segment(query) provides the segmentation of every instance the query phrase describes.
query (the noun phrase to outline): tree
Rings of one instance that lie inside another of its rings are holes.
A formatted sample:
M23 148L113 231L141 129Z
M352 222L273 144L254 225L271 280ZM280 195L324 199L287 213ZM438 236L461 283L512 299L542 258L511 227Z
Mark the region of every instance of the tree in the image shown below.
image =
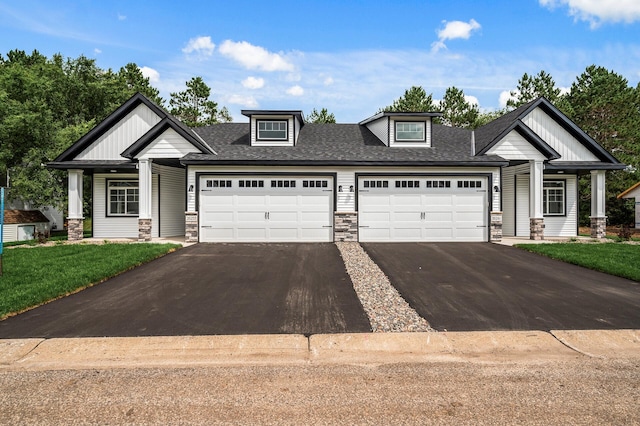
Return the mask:
M320 112L319 112L314 108L310 114L305 117L305 120L310 123L336 123L335 117L333 113L329 113L326 108L322 108Z
M392 105L386 107L381 111L388 112L433 112L439 110L434 103L432 94L427 95L425 90L420 86L412 86L411 88L405 91L404 95L394 101Z
M610 223L628 223L632 221L632 212L616 199L616 195L640 179L640 96L637 88L630 87L627 80L623 77L602 67L591 65L582 73L572 85L570 90L561 103L564 111L575 123L623 163L629 166L627 170L607 172L607 209ZM590 193L589 176L581 178L580 192L582 219L583 223L588 220Z
M443 116L439 120L442 124L453 127L471 128L475 128L478 120L479 112L478 106L467 101L462 90L455 87L449 87L446 90L440 105L443 112Z
M225 107L219 111L217 103L209 99L211 94L211 90L201 77L194 77L186 82L187 90L180 92L170 93L171 98L169 104L171 108L171 114L175 116L188 126L193 127L203 126L223 122L233 121Z
M140 68L134 63L129 63L120 69L118 75L126 87L133 92L140 92L159 106L164 106L164 100L159 95L159 90L151 86L149 78L144 76Z
M529 76L526 72L518 82L516 90L510 92L511 99L507 100L507 109L514 109L518 107L542 96L554 104L559 101L561 90L557 88L554 80L551 75L542 70L536 76Z

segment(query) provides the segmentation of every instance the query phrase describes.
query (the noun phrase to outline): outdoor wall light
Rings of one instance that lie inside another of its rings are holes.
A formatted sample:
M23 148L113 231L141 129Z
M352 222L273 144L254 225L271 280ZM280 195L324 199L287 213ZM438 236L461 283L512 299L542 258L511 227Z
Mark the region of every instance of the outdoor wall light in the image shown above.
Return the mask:
M343 188L342 185L339 185L338 188L338 192L343 192Z
M354 190L354 185L350 185L349 190L349 192L352 192L353 194Z
M188 192L192 193L194 190L194 186L193 184L189 186L188 191Z
M498 193L499 191L500 193L500 189L498 185L495 185L494 188L494 192Z

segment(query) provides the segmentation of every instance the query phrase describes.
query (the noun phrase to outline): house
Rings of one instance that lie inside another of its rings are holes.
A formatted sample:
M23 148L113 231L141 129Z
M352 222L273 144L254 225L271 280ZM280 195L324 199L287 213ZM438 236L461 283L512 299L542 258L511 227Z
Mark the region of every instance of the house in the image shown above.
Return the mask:
M497 241L504 235L541 239L547 236L576 236L578 227L577 175L590 173L592 186L591 221L594 235L605 236L605 172L625 167L544 98L537 99L474 131L434 124L440 113L400 113L382 112L355 124L306 124L300 110L243 110L249 123L227 123L191 129L138 93L48 165L69 171L69 238L82 239L82 178L86 173L93 180L93 235L98 238L131 237L145 241L155 237L183 236L191 242L393 241Z
M53 206L49 205L47 206L43 206L37 209L48 219L48 225L50 230L62 230L64 223L64 215L62 211ZM36 210L30 202L18 199L7 201L5 208L11 210Z
M17 241L32 240L36 238L38 232L45 233L49 233L49 219L43 213L38 210L21 210L12 209L4 211L4 221L2 242L10 242Z
M627 199L635 199L635 228L640 230L640 182L639 182L629 188L622 193L618 195L618 199L624 198Z

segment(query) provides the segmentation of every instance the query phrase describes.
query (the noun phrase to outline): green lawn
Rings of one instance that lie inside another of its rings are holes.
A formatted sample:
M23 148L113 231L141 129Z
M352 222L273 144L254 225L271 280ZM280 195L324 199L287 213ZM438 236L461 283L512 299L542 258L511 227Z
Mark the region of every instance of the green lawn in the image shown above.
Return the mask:
M570 263L640 282L640 245L616 243L551 243L549 244L519 244L517 247Z
M81 244L5 249L2 258L3 274L0 278L0 318L43 303L103 281L131 268L159 257L180 247L175 244L124 244L108 243L103 245Z

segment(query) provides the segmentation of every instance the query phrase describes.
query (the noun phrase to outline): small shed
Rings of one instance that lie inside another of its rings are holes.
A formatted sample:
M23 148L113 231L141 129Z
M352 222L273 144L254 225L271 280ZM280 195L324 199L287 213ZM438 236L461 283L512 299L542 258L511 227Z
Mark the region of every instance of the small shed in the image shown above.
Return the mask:
M40 210L4 210L4 217L3 242L22 241L35 239L37 232L49 232L49 220Z
M640 230L640 182L639 182L629 188L619 195L617 198L635 199L635 228Z

